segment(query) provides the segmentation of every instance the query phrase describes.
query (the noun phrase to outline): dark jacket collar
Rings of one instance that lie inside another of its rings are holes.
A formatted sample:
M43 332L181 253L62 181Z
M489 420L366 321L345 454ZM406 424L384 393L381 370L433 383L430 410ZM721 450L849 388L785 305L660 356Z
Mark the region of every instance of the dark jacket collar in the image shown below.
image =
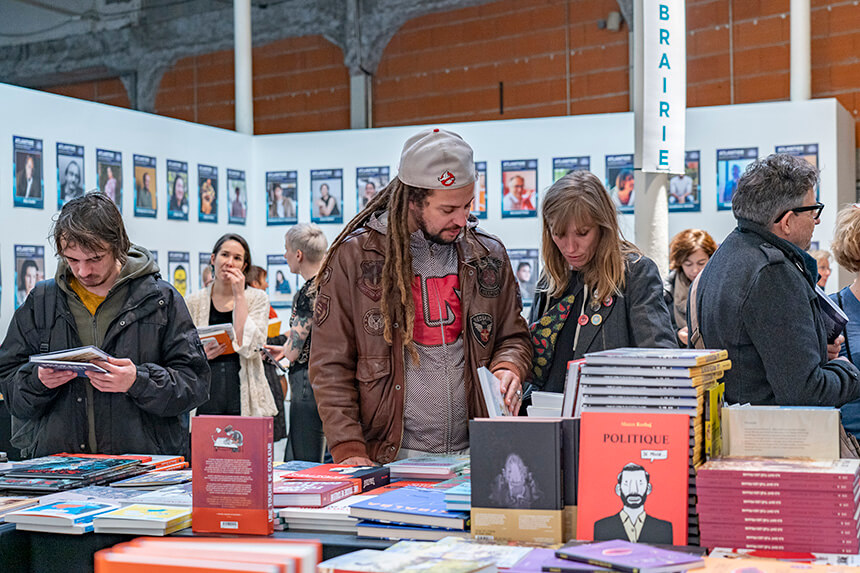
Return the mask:
M738 230L743 233L753 233L785 254L786 258L800 268L810 285L815 285L818 277L817 261L807 253L792 243L776 235L763 226L748 219L738 218Z

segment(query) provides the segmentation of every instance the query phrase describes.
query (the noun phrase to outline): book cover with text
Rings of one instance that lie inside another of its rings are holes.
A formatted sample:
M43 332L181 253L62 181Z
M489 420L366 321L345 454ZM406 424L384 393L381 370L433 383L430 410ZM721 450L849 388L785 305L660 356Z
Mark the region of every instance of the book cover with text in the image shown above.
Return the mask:
M687 540L687 507L690 421L686 414L662 413L608 413L584 412L581 417L577 536L581 540L600 540L619 539L643 543L685 545Z

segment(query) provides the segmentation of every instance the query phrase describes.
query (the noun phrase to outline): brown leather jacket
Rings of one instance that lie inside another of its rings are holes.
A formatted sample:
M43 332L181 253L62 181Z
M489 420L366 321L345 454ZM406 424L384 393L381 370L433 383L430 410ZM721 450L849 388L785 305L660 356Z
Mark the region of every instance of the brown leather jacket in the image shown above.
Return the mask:
M364 226L344 241L320 276L321 283L316 302L309 366L309 373L328 444L335 463L353 456L365 456L383 464L396 459L402 439L405 395L405 365L399 330L395 332L393 344L388 346L383 337L383 320L381 312L381 275L386 249L385 235ZM522 381L531 368L532 350L526 323L522 316L518 285L503 245L498 239L476 228L468 229L457 245L458 250L465 360L465 382L470 419L487 415L476 371L483 365L494 371L505 368L517 373Z

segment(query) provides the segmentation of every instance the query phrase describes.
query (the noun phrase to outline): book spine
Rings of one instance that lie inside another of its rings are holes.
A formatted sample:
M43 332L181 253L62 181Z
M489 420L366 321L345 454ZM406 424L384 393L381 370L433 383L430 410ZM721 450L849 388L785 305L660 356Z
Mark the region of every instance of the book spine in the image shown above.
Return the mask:
M843 491L836 489L829 491L816 490L811 486L807 489L779 489L779 486L751 484L736 488L715 488L697 479L698 493L707 497L724 500L743 499L779 499L804 501L815 500L826 502L836 501L841 502L852 502L857 498L854 491Z
M728 515L743 514L766 515L779 515L787 518L796 519L811 517L851 519L858 508L853 505L846 504L831 506L826 506L816 503L799 506L793 502L783 506L780 500L753 500L749 503L738 505L728 505L715 500L713 503L706 503L700 500L696 506L698 513L702 516L721 514Z

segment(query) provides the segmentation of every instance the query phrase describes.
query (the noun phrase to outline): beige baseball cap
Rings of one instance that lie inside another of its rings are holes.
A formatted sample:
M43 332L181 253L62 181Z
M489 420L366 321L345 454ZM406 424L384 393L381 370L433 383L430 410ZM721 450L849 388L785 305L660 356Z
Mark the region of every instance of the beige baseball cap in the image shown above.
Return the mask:
M431 128L422 131L409 138L404 145L398 169L398 178L405 184L424 189L458 189L474 183L477 179L472 148L458 134L438 128Z

